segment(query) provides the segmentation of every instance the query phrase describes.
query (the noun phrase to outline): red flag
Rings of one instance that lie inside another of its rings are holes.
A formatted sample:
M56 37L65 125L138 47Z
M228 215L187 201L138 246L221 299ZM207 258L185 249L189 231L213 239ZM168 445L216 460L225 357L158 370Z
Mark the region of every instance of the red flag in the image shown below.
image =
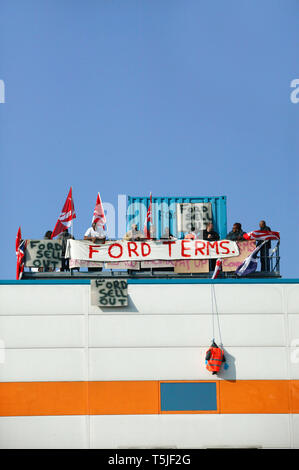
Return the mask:
M21 227L19 227L16 238L16 257L18 254L19 247L21 240Z
M97 227L101 227L102 228L104 227L106 223L106 219L100 195L98 192L96 204L94 211L92 220L92 224L95 223L96 223Z
M74 204L72 196L72 187L71 187L65 203L62 210L61 214L59 217L52 234L51 238L53 238L61 233L70 227L72 222L71 223L72 219L76 218L76 212L75 214Z
M21 235L21 227L19 227L18 232L16 238L16 254L17 258L16 271L16 279L19 280L23 277L22 276L24 270L25 252L27 244L27 240L22 240Z
M243 234L243 238L247 240L280 240L280 233L278 232L262 230L256 230Z
M222 267L222 259L218 258L216 262L216 264L214 272L212 276L212 279L216 279L217 278Z
M148 228L148 223L152 224L152 193L150 193L150 204L147 211L146 218L144 224L144 233L147 239L150 239L150 231Z

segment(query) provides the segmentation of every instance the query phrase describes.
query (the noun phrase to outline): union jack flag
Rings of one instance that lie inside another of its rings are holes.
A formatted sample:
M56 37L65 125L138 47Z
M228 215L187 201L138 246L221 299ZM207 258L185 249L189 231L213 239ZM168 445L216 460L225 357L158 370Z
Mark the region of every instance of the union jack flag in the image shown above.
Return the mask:
M71 187L65 203L62 210L61 215L60 215L52 233L51 238L53 238L63 232L70 227L72 223L72 219L76 218L76 216L73 199L72 194L72 187Z
M18 232L16 238L16 254L17 258L16 271L16 279L19 280L23 277L22 276L24 270L25 252L27 245L27 240L22 240L21 235L21 227L19 227Z
M261 249L264 244L265 246L266 240L264 240L262 244L255 248L255 249L238 267L235 272L239 277L244 276L252 273L256 271L258 262L257 259L257 255L258 253Z
M150 203L147 212L144 224L144 233L147 239L150 239L150 231L148 227L148 224L152 224L152 195L150 192Z
M246 233L243 235L244 239L249 240L280 240L280 234L279 232L269 231L260 230L256 230L254 231L253 231Z

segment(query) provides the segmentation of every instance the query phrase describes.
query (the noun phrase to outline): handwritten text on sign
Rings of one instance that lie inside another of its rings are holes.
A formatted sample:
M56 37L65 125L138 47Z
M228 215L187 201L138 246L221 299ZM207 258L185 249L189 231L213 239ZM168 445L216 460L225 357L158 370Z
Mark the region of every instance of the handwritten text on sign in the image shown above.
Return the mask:
M117 280L97 279L91 281L91 304L96 305L102 307L117 307L128 306L127 280Z
M199 259L222 258L238 256L239 252L236 242L225 240L211 242L204 240L149 241L145 242L123 241L110 241L104 244L92 244L86 241L68 240L66 252L66 257L84 260L105 261L131 261L160 260L183 259Z
M27 243L25 263L26 267L47 268L61 268L62 246L62 242L59 240L28 240Z

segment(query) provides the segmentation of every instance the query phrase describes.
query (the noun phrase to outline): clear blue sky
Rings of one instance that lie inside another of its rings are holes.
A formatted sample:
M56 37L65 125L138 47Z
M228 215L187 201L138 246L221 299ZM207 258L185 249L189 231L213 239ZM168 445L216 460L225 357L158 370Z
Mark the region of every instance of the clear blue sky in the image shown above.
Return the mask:
M188 0L0 0L0 78L6 85L6 102L0 105L1 207L1 279L13 279L15 275L15 235L20 224L24 238L42 238L46 230L53 229L69 189L72 184L77 214L74 229L75 238L80 238L89 226L98 190L104 201L116 204L118 194L147 196L150 190L156 195L228 195L228 226L239 220L246 231L257 228L259 219L265 219L272 229L281 231L281 270L284 277L298 277L298 203L299 105L290 102L290 82L299 76L298 47L298 26L299 2L295 0L212 1Z

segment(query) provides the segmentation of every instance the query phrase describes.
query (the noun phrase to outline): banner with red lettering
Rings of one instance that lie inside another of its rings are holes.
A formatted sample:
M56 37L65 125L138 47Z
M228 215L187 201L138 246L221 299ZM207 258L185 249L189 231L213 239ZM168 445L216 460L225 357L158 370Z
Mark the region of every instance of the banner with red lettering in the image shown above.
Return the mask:
M141 242L119 240L109 241L103 244L94 244L87 240L67 240L66 257L79 260L109 262L166 260L193 259L200 259L223 258L237 256L239 255L239 250L236 242L228 240L223 240L212 242L205 240L183 240L139 241Z

